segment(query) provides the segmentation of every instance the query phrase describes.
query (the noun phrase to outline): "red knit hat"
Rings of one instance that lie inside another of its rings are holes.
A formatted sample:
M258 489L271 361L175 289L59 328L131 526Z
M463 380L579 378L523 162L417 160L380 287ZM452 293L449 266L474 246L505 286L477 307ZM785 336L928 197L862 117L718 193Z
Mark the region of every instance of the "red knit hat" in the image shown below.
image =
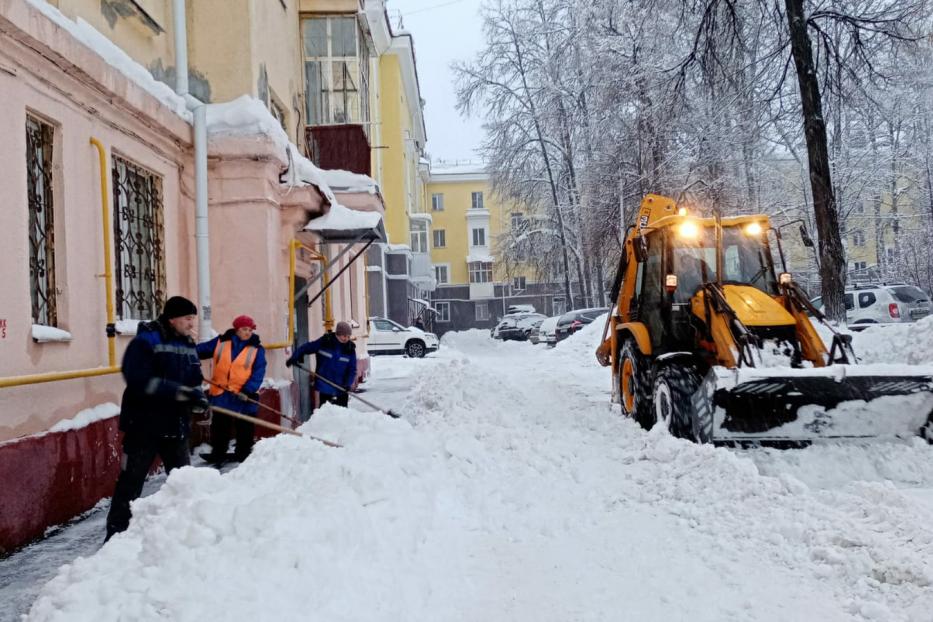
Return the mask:
M236 329L248 327L256 331L256 325L253 319L249 316L245 315L237 316L233 321L233 328Z

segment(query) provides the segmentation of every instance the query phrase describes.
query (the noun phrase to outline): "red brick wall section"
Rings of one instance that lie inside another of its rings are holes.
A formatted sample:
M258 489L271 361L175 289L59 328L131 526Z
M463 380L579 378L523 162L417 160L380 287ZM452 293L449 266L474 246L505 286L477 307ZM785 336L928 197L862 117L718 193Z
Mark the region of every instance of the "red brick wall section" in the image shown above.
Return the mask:
M111 495L119 471L121 451L118 439L118 416L98 421L79 429L28 437L0 445L0 557L43 535L47 527L62 523L91 508L103 498Z

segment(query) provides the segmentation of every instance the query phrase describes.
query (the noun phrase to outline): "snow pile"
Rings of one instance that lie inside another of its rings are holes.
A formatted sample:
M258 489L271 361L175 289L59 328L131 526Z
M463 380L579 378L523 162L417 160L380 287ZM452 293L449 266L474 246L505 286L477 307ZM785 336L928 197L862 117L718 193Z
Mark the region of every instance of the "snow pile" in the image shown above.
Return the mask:
M608 374L592 357L603 328L599 319L552 350L490 340L486 330L444 335L444 347L432 359L379 358L380 373L368 384L367 399L397 408L388 398L403 400L403 420L328 405L301 429L345 445L335 450L304 438L278 437L261 441L247 463L225 476L207 468L174 471L160 492L135 504L132 526L90 558L65 566L35 602L28 620L245 620L258 619L514 621L619 619L708 621L867 620L928 621L933 593L933 450L919 441L786 452L737 452L675 440L659 427L647 434L609 405ZM380 387L403 387L401 396Z
M97 54L107 63L150 94L179 116L191 123L192 115L188 110L184 99L176 94L168 85L155 79L147 69L138 63L105 36L82 19L72 21L45 0L27 0L27 2L59 26L68 32L77 40Z
M376 194L378 191L378 187L375 181L371 177L343 170L335 169L322 169L322 173L325 181L333 190L351 193L361 193Z
M208 104L206 113L208 136L264 136L273 141L278 149L284 153L290 144L289 138L278 122L269 112L266 106L258 99L249 95L243 95L229 102L213 104Z
M120 411L120 406L111 402L107 402L79 412L72 418L59 421L48 430L49 433L60 432L79 429L90 425L95 422L103 420L119 415Z
M73 338L70 332L55 327L33 324L31 328L32 339L38 343L55 342L70 342Z
M305 230L318 232L323 231L347 231L367 229L373 229L378 226L382 219L382 215L377 212L358 211L349 209L335 202L324 215L311 219L305 227Z
M904 363L912 365L925 364L933 364L933 315L913 323L881 325L871 327L853 335L853 348L862 363Z

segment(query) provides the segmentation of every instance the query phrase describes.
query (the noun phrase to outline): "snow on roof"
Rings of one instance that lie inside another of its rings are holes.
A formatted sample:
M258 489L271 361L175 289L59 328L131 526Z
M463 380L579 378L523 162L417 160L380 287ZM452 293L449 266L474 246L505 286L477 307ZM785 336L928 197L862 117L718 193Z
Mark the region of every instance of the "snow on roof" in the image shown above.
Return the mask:
M338 203L333 203L327 214L311 219L304 230L317 232L324 231L347 231L377 228L382 218L381 214L374 212L357 211L349 209Z
M467 257L467 262L493 262L494 258L487 253L483 253L479 252L476 253L470 252Z
M321 169L325 181L333 190L345 192L363 192L375 195L378 191L378 187L375 181L371 177L343 170L335 169Z
M405 244L386 244L386 250L392 252L411 252L410 246Z
M124 51L83 19L71 20L45 0L25 0L32 6L56 24L68 32L76 39L97 54L106 62L134 83L152 95L168 108L190 123L193 115L188 111L185 99L176 94L173 89L163 82L156 80L146 68L134 60Z
M259 135L272 139L278 148L285 152L290 143L286 133L261 101L249 95L244 95L229 102L207 105L207 117L208 135L254 136Z
M431 166L431 173L435 175L470 174L487 174L485 163L472 161L466 162L446 162L442 160Z

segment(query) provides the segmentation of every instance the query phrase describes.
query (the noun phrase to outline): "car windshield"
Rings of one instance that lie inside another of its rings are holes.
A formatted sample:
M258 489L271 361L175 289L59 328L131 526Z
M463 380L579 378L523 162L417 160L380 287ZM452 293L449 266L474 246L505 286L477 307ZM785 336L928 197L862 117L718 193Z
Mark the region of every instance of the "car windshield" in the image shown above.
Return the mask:
M929 298L925 292L919 288L912 286L897 286L888 288L897 300L904 303L911 303L923 301L927 301Z
M770 294L776 292L776 284L763 235L754 236L746 234L740 227L725 227L723 231L723 281L750 285ZM678 285L674 296L675 302L686 303L704 283L716 280L715 228L701 228L697 237L688 240L675 235L673 251L675 273L678 277Z

